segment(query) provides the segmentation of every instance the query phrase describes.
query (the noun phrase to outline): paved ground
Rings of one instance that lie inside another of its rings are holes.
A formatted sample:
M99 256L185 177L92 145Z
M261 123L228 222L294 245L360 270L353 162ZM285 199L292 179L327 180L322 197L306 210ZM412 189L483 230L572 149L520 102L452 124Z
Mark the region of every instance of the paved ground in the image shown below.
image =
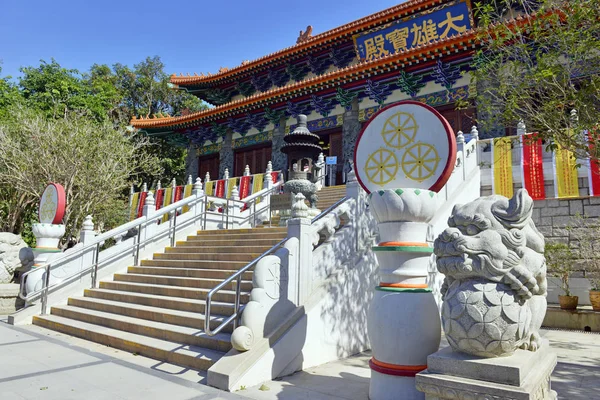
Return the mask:
M309 399L313 400L367 399L369 382L368 353L320 366L259 386L245 389L232 394L198 384L204 382L205 377L197 372L146 358L34 326L14 327L3 323L0 318L0 400L38 399L42 400L59 399L111 400L134 399L152 400L157 399L179 400L188 399L231 399L286 400ZM558 355L559 363L553 375L553 388L558 392L560 400L600 400L600 334L560 331L544 331L545 335Z
M368 367L369 353L359 355L306 370L278 380L265 383L261 391L259 386L236 392L242 395L259 400L274 400L278 399L293 400L305 399L326 400L367 400L370 372ZM600 334L552 330L544 332L544 336L550 340L551 346L558 356L558 364L552 378L553 389L557 391L560 400L600 400Z
M9 400L37 399L44 400L106 400L141 399L145 400L162 399L174 400L195 399L242 399L243 397L198 384L204 377L196 372L183 369L79 339L34 326L14 327L0 321L0 400Z

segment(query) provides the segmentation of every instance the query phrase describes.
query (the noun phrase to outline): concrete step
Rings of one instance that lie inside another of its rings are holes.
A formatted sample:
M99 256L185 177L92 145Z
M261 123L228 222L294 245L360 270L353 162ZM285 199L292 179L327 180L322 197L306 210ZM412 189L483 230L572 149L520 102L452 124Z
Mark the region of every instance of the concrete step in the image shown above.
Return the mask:
M249 241L250 240L253 245L260 246L267 246L270 248L279 242L284 238L277 237L272 239L258 239L252 238L252 239L233 240L222 239L224 240L213 240L209 237L203 238L194 237L193 236L194 240L189 239L185 241L176 241L176 247L209 247L216 246L214 247L229 246L241 246L248 245ZM265 223L268 225L268 222Z
M135 274L151 275L172 276L196 278L210 278L223 280L234 274L236 270L203 269L187 268L165 267L134 266L130 266L127 271L128 273ZM251 270L243 274L242 279L251 281L253 273Z
M115 313L84 308L71 305L52 306L51 314L67 318L107 327L136 334L183 344L201 347L218 351L223 352L229 351L231 347L228 334L223 334L216 337L211 337L205 334L202 329L171 324L121 315ZM217 323L212 326L218 326L218 321L214 321Z
M154 259L169 260L197 260L210 261L208 260L217 261L240 261L248 263L262 254L262 252L257 252L255 253L241 253L235 254L213 253L205 253L201 254L197 253L154 253L153 257Z
M205 313L206 305L205 301L196 299L172 297L142 293L113 290L100 288L98 289L86 289L83 295L87 298L99 299L125 303L142 305L165 309L201 314ZM233 303L215 301L211 303L211 312L217 315L231 315L233 311Z
M202 235L188 236L186 241L204 241L207 239L211 240L232 241L260 240L267 239L277 239L281 240L287 236L287 231L284 233L273 233L269 232L274 228L269 228L258 228L252 233L243 234L231 235L220 233L215 233L211 235Z
M153 275L137 274L128 273L126 274L114 274L113 281L126 282L146 283L156 285L164 285L182 287L198 288L211 289L221 283L221 279L200 278L180 277ZM242 291L248 291L252 290L252 281L241 281L241 287ZM227 289L234 291L236 283L232 281Z
M248 244L255 244L250 240L245 243L245 246L195 246L173 247L165 247L165 253L196 253L201 255L207 253L222 253L226 254L243 253L254 253L258 252L263 253L270 249L273 246L260 246L258 245L248 246Z
M147 357L198 370L206 370L225 354L224 353L210 349L173 342L127 332L55 315L42 315L33 317L33 324L74 336Z
M158 259L152 260L141 260L141 266L169 267L178 268L208 269L221 270L237 270L247 265L249 263L245 261L227 261L205 260L180 260Z
M89 297L73 297L68 299L68 305L84 309L94 310L136 318L145 320L158 322L203 330L204 326L205 317L203 313L199 313L144 305ZM222 321L224 317L219 314L211 316L211 328L216 328ZM231 325L225 328L225 332L231 332L232 328ZM229 308L227 316L233 311L233 308ZM211 303L211 312L215 311ZM228 336L223 338L225 341L229 340Z
M263 228L258 231L254 228L239 229L217 230L201 230L197 231L197 236L205 236L207 235L212 236L216 234L226 235L229 237L241 235L246 235L254 233L259 233L263 234L268 233L272 234L281 233L287 233L287 228L283 227L273 227L266 231Z
M103 289L118 290L128 292L132 292L175 297L197 299L205 300L206 296L210 289L198 288L192 288L163 285L154 285L150 284L129 282L109 281L101 281L98 286ZM234 303L235 299L235 291L221 290L213 296L214 301ZM240 300L243 305L249 301L249 293L242 292Z

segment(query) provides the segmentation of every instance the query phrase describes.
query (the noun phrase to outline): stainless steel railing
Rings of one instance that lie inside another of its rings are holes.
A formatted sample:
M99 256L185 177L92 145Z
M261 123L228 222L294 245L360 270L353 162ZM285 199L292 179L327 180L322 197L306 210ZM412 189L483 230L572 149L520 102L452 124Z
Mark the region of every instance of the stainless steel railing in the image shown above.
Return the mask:
M264 189L242 200L224 199L218 197L206 195L200 197L190 196L170 205L160 209L150 217L143 216L106 232L94 238L90 244L61 255L42 265L24 273L20 277L20 286L19 297L27 302L41 298L41 315L46 314L49 291L65 285L90 273L91 277L91 287L95 288L97 283L98 271L101 265L105 265L129 251L134 251L134 264L139 266L140 258L140 248L144 245L155 240L158 234L164 235L166 231L160 231L142 241L141 237L142 227L156 223L169 213L169 227L166 233L170 238L170 244L174 247L178 224L178 216L185 206L190 207L199 203L203 204L203 210L195 216L183 222L187 225L203 217L203 229L207 228L207 214L219 215L225 219L225 229L229 229L229 219L239 219L251 221L256 224L257 214L268 209L270 218L270 201L257 211L256 205L260 198L278 191L283 183L278 182L270 188ZM50 280L51 271L93 250L94 252L92 265L88 268L77 271L65 277L61 281L51 285ZM105 242L122 236L132 229L137 229L137 235L132 245L124 248L119 252L100 261L100 249ZM43 267L44 273L41 288L26 293L26 281L28 276L39 272ZM236 203L242 207L252 203L252 210L247 216L235 215L230 215L230 204ZM225 204L224 213L210 212L207 207L210 201L216 204Z
M241 314L240 309L241 284L243 274L248 271L258 263L263 258L273 253L284 245L288 238L285 238L261 255L220 283L214 288L209 291L206 298L205 321L205 333L210 336L214 336L225 328L229 324L233 322L233 329L237 328ZM233 313L227 318L214 330L210 328L211 314L211 309L212 299L214 295L235 280L235 300ZM311 220L311 225L320 219L348 200L348 197L344 197Z

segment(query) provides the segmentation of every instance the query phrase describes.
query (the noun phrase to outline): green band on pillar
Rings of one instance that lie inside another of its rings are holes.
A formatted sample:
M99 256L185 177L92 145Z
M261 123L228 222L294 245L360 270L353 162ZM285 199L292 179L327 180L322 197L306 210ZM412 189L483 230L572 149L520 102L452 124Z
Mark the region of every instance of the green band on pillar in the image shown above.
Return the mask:
M375 290L381 291L392 292L402 292L423 293L428 293L432 292L432 290L428 288L405 288L385 287L377 286L376 285Z

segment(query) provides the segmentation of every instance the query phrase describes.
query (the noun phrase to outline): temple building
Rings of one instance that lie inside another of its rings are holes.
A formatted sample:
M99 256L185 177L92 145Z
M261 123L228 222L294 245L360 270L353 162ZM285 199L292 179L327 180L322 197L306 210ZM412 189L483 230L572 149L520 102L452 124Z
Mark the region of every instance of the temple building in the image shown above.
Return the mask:
M472 68L472 57L477 48L473 11L469 0L412 0L314 36L310 25L290 47L231 68L221 68L216 74L172 75L171 82L175 88L188 91L215 107L188 115L135 118L130 123L148 134L165 136L172 142L188 146L188 174L204 177L207 171L214 178L222 177L226 167L232 176L241 176L247 164L251 171L263 171L268 161L272 160L274 170L287 170L287 156L281 150L284 136L294 130L298 114L307 114L309 131L321 137L319 143L326 156L336 156L336 183L342 183L352 157L357 137L364 123L381 107L405 99L411 99L425 103L437 109L449 122L455 131L469 132L476 116L476 106L469 72ZM457 100L470 106L456 110Z

